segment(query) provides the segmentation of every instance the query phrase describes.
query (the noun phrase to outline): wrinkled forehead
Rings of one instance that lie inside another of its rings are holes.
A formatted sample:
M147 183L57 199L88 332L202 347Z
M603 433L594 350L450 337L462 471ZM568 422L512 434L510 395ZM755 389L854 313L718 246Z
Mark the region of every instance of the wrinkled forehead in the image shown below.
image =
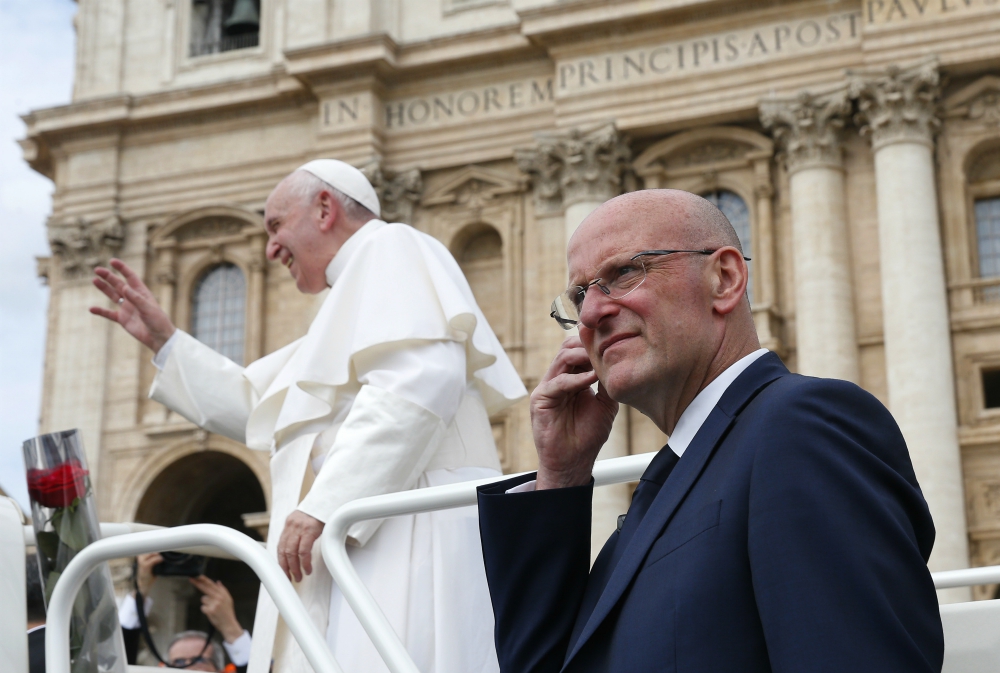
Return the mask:
M195 637L181 638L171 646L168 654L171 659L180 657L187 658L198 655L206 645L204 639ZM212 654L213 645L210 643L204 653L203 657L210 658Z
M622 261L644 250L678 248L683 238L683 225L670 213L630 212L626 209L604 208L593 212L580 226L570 239L567 249L567 258L570 284L583 284L591 279L610 263Z

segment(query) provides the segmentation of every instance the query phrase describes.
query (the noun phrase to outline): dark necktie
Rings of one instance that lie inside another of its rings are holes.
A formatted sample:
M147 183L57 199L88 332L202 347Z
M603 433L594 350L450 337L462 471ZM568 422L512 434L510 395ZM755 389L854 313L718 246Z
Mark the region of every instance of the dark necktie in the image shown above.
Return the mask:
M618 531L612 534L593 565L570 643L575 641L594 608L613 572L640 523L679 459L669 446L664 446L645 470L635 491L627 513L625 514Z
M668 445L661 449L642 475L633 495L631 503L626 514L619 518L620 525L618 529L619 539L615 541L615 551L614 558L616 562L632 537L636 529L679 459L679 458Z

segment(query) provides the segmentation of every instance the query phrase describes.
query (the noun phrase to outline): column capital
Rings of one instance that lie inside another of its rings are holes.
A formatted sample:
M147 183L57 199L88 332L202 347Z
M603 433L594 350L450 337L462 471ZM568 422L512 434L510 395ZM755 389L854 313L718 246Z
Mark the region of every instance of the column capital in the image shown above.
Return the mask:
M850 93L858 102L856 121L861 128L862 135L870 135L874 150L895 142L917 142L930 145L933 141L933 135L940 123L936 115L937 102L940 91L940 78L936 58L930 58L906 67L891 66L876 69L848 72Z
M515 149L514 157L518 167L532 178L536 201L540 209L550 211L585 201L604 201L620 194L623 174L631 155L627 140L612 122L594 127L536 134L537 146L530 148Z
M382 170L380 161L374 160L359 168L375 189L381 208L381 219L388 222L401 222L413 225L413 212L416 204L420 201L423 191L422 176L420 170L415 168L399 173L392 173Z
M764 99L759 105L759 114L762 125L772 133L778 143L790 172L812 167L821 166L840 168L842 164L842 147L840 139L840 132L852 109L846 86L836 90L818 94L803 90L793 97Z
M90 219L81 217L61 222L51 220L47 223L49 244L53 255L58 261L61 276L66 279L76 279L88 276L96 266L104 264L121 248L125 237L125 228L119 216L116 214L102 219Z

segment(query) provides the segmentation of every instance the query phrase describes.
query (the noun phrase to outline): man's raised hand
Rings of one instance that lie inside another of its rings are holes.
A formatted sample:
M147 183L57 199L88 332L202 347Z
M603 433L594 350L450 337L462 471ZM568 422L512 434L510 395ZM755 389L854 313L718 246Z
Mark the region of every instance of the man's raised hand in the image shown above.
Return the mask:
M89 312L120 324L127 332L156 353L175 332L175 327L166 313L158 304L152 293L135 272L121 260L111 259L110 265L120 276L109 269L97 266L92 283L118 307L114 310L101 307L91 307Z
M189 578L189 582L203 594L201 600L201 610L220 633L226 643L233 644L243 633L243 629L238 620L235 613L234 601L228 589L219 581L201 575L195 578Z
M611 399L601 384L595 394L591 387L598 380L585 349L577 336L566 339L546 373L531 395L530 406L533 435L539 458L536 489L540 490L582 485L589 481L598 453L610 434L612 425L618 410L618 403Z

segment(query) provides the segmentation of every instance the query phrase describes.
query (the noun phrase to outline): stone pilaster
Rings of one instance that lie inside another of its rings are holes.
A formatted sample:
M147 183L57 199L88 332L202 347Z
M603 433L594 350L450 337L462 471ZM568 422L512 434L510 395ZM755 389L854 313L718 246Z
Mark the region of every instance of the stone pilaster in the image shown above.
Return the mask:
M852 108L846 87L819 95L803 91L797 97L768 99L760 103L760 118L765 128L770 129L778 142L789 173L791 199L793 258L795 274L797 362L799 373L858 382L860 368L856 337L855 314L840 132Z
M47 269L51 287L49 304L48 347L46 354L46 379L40 433L77 428L81 430L92 478L98 479L101 468L101 450L104 422L110 323L89 313L88 307L95 304L111 305L89 283L94 267L106 264L122 247L125 237L125 227L117 215L103 217L51 220L47 223L49 243L52 253Z
M375 189L381 205L381 219L388 222L401 222L413 225L413 216L415 207L422 197L423 187L422 177L419 169L413 169L399 173L390 173L383 171L379 162L373 161L360 169L369 180Z
M581 222L601 204L622 193L622 178L631 156L627 141L618 131L613 123L586 129L572 129L567 131L536 134L537 147L515 150L515 159L520 169L532 177L537 211L552 214L562 208L567 242ZM618 515L627 511L631 495L628 485L620 484L597 489L593 495L592 559L615 529ZM630 434L628 408L622 406L616 418L610 436L598 455L598 460L630 455Z
M905 437L916 473L936 524L937 538L929 564L932 570L963 568L969 564L961 458L958 444L951 337L933 155L933 133L938 124L935 114L938 89L938 75L935 62L930 59L908 68L889 68L850 73L850 90L858 100L858 122L871 138L875 161L885 353L889 406ZM949 590L949 599L968 597L968 590Z

